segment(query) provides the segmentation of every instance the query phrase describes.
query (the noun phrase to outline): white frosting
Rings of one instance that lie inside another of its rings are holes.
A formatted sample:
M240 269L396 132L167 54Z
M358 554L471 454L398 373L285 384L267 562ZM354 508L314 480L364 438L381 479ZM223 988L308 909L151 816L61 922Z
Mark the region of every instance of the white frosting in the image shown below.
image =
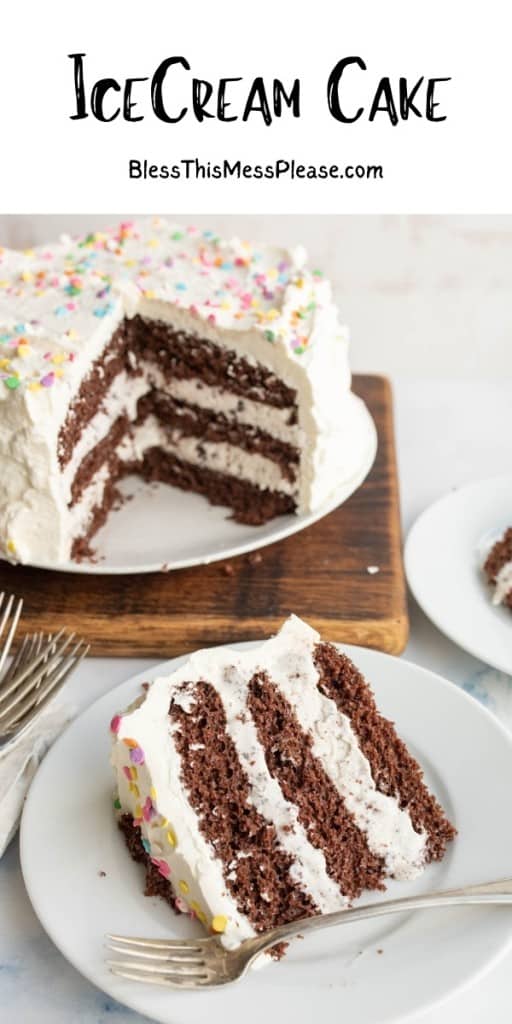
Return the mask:
M407 810L401 810L397 800L378 792L349 719L338 711L334 702L317 691L318 673L313 658L319 635L293 615L274 638L243 653L224 648L197 652L169 677L156 679L139 705L122 717L121 726L113 744L113 763L117 773L122 808L134 814L135 798L127 789L121 767L129 762L123 737L132 737L144 751L145 765L137 784L143 787L139 796L142 804L154 785L158 811L171 821L178 844L170 846L160 832L158 852L171 866L171 883L176 884L177 872L187 870L186 883L208 919L222 913L229 921L222 941L234 946L250 926L233 904L212 846L204 839L180 778L180 766L172 736L178 725L171 725L168 712L172 700L188 714L195 707L194 683L202 679L216 688L224 707L228 731L250 784L250 801L261 816L274 825L280 845L293 859L292 875L323 913L340 908L346 901L334 880L327 873L324 855L312 845L298 819L297 808L284 797L277 780L270 775L261 743L247 705L248 686L255 673L264 671L292 705L303 730L313 737L313 751L339 792L374 853L384 858L387 873L400 878L413 878L426 862L426 835L416 833ZM143 822L143 833L152 843L151 830Z
M152 821L142 823L143 835L151 845L151 855L157 859L164 859L171 869L171 879L178 897L185 897L188 908L196 901L203 912L208 912L210 919L217 914L225 915L229 920L229 931L226 935L227 944L234 945L255 933L245 916L239 913L224 881L222 862L215 857L215 851L199 831L196 813L190 805L180 779L181 761L170 735L168 713L167 692L165 687L152 685L142 709L123 717L117 743L113 746L112 763L117 775L118 794L123 810L135 816L138 807L143 806L153 790L156 794L153 801L158 813ZM122 769L131 766L129 750L122 742L123 737L135 739L144 752L146 760L145 766L136 769L139 794L132 792ZM168 835L170 827L176 833L177 846L170 845Z
M512 561L509 561L502 566L497 575L495 581L495 588L492 599L492 602L495 606L501 604L512 589Z
M181 229L163 220L149 220L23 253L0 250L0 549L12 560L65 562L74 536L69 510L69 475L63 478L57 454L58 434L77 389L123 317L137 314L169 322L173 327L203 337L269 369L297 392L299 415L297 437L302 451L298 503L300 513L319 507L342 482L357 473L372 443L371 426L359 413L358 402L351 396L346 329L340 325L328 282L306 267L304 251L251 246L235 239L227 243L193 229ZM259 411L269 432L284 439L288 429L281 410ZM233 400L212 390L203 399L233 412ZM255 422L253 405L247 405L244 422ZM198 387L189 384L199 402Z

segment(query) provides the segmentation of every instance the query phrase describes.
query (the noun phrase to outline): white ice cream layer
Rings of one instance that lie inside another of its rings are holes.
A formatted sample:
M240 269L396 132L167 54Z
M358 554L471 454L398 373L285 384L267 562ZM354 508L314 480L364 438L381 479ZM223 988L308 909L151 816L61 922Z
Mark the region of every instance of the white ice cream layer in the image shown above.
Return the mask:
M492 604L497 605L503 603L508 594L512 589L512 561L509 561L502 566L496 577L495 584L495 588L492 599Z
M178 428L167 429L155 416L149 416L144 422L132 430L131 434L122 441L116 452L123 462L140 461L147 450L155 447L168 454L174 455L185 462L237 478L255 485L264 490L280 491L288 495L295 495L297 490L296 484L283 477L281 468L276 462L257 453L248 452L241 448L223 441L215 442L208 442L194 436L185 434Z

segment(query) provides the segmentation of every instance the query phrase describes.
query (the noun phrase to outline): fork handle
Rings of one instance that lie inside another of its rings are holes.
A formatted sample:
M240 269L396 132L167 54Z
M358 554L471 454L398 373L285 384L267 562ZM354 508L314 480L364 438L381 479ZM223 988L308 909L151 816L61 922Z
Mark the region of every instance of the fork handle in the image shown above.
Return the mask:
M251 946L251 961L263 951L284 940L295 936L299 933L305 937L309 933L327 928L392 914L415 910L447 906L486 904L512 904L512 878L502 880L410 897L404 897L374 904L301 919L279 926L263 935L248 940L246 950Z

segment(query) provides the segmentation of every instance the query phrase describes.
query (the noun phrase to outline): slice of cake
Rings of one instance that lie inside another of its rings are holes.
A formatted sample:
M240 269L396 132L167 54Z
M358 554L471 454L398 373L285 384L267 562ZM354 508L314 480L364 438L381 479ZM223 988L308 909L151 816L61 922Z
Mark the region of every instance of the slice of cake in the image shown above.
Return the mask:
M503 604L512 609L512 528L508 528L501 539L496 542L489 553L483 567L488 583L493 587L492 604L497 605Z
M115 486L122 477L134 473L204 495L211 502L229 507L238 522L257 525L283 513L302 513L318 508L341 483L359 476L374 452L374 426L363 404L351 393L346 330L341 326L328 282L306 264L305 252L219 239L215 234L151 219L20 253L0 249L0 554L14 561L59 563L81 555L119 497Z
M412 879L431 861L441 859L456 831L424 784L422 771L389 722L379 714L370 687L352 662L302 621L292 615L275 638L242 653L227 648L198 651L170 676L156 679L138 701L112 721L112 762L117 780L116 809L131 855L146 866L146 893L164 896L178 911L193 914L230 948L257 932L301 917L341 909L367 889L384 889L385 878Z

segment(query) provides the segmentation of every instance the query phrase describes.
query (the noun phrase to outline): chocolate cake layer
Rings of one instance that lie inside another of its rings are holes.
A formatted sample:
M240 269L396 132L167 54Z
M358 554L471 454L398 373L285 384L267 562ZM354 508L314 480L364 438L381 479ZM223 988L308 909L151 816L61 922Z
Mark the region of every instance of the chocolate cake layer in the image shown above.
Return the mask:
M181 776L189 802L197 815L199 828L222 862L226 885L240 912L247 915L255 930L259 931L318 912L312 901L291 876L292 859L280 846L274 826L257 811L250 799L250 784L240 762L233 742L226 728L226 716L221 698L212 685L206 682L197 682L193 688L194 703L186 712L173 699L169 709L170 721L177 727L172 738L181 757Z
M264 750L268 770L277 781L286 799L297 806L299 820L303 826L312 845L323 851L328 874L336 881L344 895L353 900L365 889L383 889L385 870L383 861L370 851L365 835L361 832L333 783L312 751L312 736L304 733L291 706L264 672L253 676L249 686L248 706L256 726L259 740Z
M253 363L231 350L182 331L176 331L170 325L157 321L152 321L136 316L131 322L131 328L136 334L136 353L140 359L156 361L167 379L198 378L205 384L221 387L252 400L279 408L296 407L296 392L289 387L270 370L261 364Z
M134 861L143 865L145 869L146 879L144 894L150 897L157 896L163 899L177 912L174 893L169 882L152 862L142 843L140 828L135 824L131 815L123 814L118 821L118 825L125 839L126 844L131 856Z
M123 371L130 376L140 376L142 363L154 363L166 381L189 379L197 379L206 384L220 388L232 394L266 405L289 410L289 425L297 423L296 393L264 366L252 363L232 350L228 350L209 341L178 331L161 322L145 320L137 316L132 319L124 319L83 381L71 405L58 437L58 455L62 469L66 466L85 427L99 411L110 386L117 376Z
M395 797L402 809L407 809L416 832L424 831L428 834L427 849L427 860L440 860L444 854L447 844L456 834L456 829L451 825L437 801L424 784L422 770L397 735L392 723L379 714L373 695L362 675L349 659L326 642L316 646L314 661L320 676L318 687L321 692L333 700L340 711L349 718L362 750L370 765L373 779L378 790L385 795Z
M294 512L296 507L293 497L284 493L260 488L246 481L182 461L173 455L155 448L147 450L141 462L123 464L122 476L134 473L143 477L146 481L167 483L187 491L192 491L203 495L214 505L228 506L232 511L233 519L241 524L259 526L277 516Z

